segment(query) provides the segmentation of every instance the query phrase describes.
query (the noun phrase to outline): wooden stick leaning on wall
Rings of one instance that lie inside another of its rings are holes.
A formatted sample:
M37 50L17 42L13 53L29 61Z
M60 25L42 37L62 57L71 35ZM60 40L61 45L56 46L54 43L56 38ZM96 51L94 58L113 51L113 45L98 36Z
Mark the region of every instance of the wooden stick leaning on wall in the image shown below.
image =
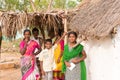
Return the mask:
M53 0L50 0L50 2L48 6L48 11L47 12L49 13L51 9Z
M38 11L37 10L33 1L31 0L29 0L33 9L34 12Z
M2 30L0 25L0 60L1 58L1 50L2 38Z
M64 21L64 32L68 32L67 29L67 18L65 16ZM65 36L65 40L64 38L65 41L65 45L67 42L67 36ZM67 10L65 10L65 15L67 15Z

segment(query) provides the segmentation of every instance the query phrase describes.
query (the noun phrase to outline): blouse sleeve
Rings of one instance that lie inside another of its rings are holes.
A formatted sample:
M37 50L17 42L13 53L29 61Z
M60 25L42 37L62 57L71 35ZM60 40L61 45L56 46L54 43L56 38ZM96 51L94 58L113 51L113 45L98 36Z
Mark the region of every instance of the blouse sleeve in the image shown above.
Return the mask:
M20 50L24 48L24 41L21 41L20 44Z

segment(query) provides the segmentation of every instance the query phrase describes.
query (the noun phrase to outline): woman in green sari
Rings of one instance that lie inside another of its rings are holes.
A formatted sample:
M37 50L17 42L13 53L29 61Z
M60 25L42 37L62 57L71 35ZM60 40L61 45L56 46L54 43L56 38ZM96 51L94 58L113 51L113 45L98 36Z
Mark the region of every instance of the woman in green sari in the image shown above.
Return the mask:
M65 74L65 80L86 80L86 68L84 60L86 58L86 54L84 50L83 51L83 46L81 44L75 45L77 44L76 39L77 39L77 35L76 32L71 32L69 33L68 34L68 42L69 40L68 44L65 45L64 50L63 57L62 72L66 73Z

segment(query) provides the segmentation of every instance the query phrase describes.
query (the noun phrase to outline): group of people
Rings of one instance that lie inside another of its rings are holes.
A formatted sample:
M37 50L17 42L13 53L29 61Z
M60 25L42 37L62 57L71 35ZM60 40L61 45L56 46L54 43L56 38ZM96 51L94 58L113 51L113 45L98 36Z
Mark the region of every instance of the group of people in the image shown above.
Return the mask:
M37 36L39 36L39 30L36 28L35 27L32 31L33 36L33 40L31 37L31 31L28 29L24 30L24 34L23 32L24 37L22 41L20 43L20 52L22 56L21 59L21 64L22 80L86 80L86 69L84 59L86 58L86 54L84 50L82 45L81 44L77 44L77 33L73 31L72 31L68 33L64 32L63 34L60 30L59 32L55 34L56 38L54 42L52 42L52 39L46 39L45 41L41 40L43 39ZM68 43L66 44L64 44L64 37L67 36L68 36ZM45 48L43 49L41 48L43 42L45 42Z

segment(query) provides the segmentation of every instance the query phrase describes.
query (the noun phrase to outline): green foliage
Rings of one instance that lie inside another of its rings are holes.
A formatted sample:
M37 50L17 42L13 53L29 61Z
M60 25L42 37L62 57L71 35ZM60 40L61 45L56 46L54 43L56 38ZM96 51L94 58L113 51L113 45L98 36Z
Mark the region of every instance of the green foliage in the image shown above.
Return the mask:
M18 11L25 11L26 10L30 12L33 11L30 1L31 0L0 0L0 10L11 11L9 10ZM73 8L81 1L83 0L53 0L52 7L52 8L56 9L54 8L65 9L69 9ZM36 8L38 10L45 9L43 10L47 9L50 2L50 0L33 0Z
M83 0L78 0L76 1L81 2Z
M54 8L62 8L62 9L66 8L65 4L66 6L66 0L54 0L53 5Z
M73 8L77 5L76 1L69 1L67 5L68 5L68 8Z
M3 10L7 11L11 10L15 11L19 10L17 11L24 11L26 9L24 8L29 8L28 4L29 5L30 4L28 0L0 0L0 9Z

